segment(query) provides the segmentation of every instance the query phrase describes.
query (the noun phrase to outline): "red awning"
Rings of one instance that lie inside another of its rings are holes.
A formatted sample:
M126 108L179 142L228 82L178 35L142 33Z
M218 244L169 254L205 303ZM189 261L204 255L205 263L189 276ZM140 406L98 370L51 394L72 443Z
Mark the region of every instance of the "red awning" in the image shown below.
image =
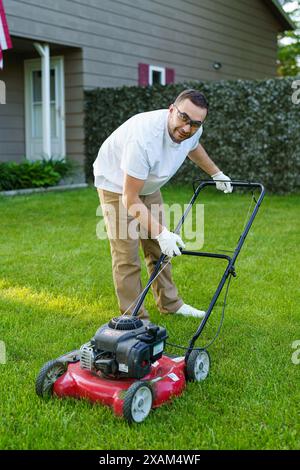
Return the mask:
M7 21L3 4L3 0L0 0L0 67L2 70L3 66L3 56L2 51L7 49L12 48L12 43L9 32L8 27Z

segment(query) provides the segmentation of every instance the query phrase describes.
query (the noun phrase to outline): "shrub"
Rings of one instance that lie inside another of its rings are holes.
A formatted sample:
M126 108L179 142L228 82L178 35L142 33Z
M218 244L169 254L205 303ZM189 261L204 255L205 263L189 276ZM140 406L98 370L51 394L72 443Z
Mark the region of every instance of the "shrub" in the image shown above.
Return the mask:
M195 88L201 90L207 98L210 106L209 115L204 126L204 132L201 141L211 157L225 173L236 179L255 179L263 182L270 191L281 193L293 192L300 189L300 105L292 104L292 79L285 78L260 81L228 80L230 81L186 83L166 86L140 87L129 87L98 89L86 92L85 122L86 172L88 178L92 178L92 166L100 146L113 130L134 114L141 112L168 107L184 88ZM186 183L205 175L188 159L171 181Z
M44 187L52 186L58 184L60 180L70 172L71 168L70 162L63 160L48 159L50 160L28 161L20 163L10 162L0 163L0 190L8 190L29 188Z

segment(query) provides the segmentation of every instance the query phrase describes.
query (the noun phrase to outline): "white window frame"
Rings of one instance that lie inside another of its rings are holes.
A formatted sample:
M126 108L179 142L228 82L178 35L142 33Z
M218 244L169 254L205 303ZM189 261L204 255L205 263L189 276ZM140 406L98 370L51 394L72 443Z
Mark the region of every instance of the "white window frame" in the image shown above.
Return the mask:
M56 67L59 80L56 81L55 88L56 96L61 96L60 110L61 120L60 126L57 130L59 134L59 138L61 143L61 157L66 157L66 141L65 118L65 95L64 72L64 56L52 56L50 59L50 70ZM30 85L29 75L32 71L41 69L41 64L40 59L29 59L24 61L25 100L25 136L26 158L31 158L30 153L30 148L29 143L31 138L32 138L30 130L32 126L33 119L32 114L32 93Z
M153 65L149 65L149 84L150 86L153 85L153 72L160 72L161 74L161 80L160 84L162 85L166 85L166 69L163 67Z

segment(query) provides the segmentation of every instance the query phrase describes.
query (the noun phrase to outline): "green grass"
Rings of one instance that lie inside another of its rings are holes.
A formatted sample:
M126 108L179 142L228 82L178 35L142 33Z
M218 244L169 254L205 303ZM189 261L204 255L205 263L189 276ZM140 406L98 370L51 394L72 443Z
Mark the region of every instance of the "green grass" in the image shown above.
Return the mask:
M123 419L115 417L109 408L71 399L43 401L36 396L34 388L36 376L44 363L87 342L99 327L118 312L112 284L110 254L108 240L97 240L96 233L98 199L94 189L0 199L1 228L0 237L0 339L6 343L7 364L0 364L0 449L296 449L300 447L299 411L300 395L299 380L300 366L292 363L292 342L300 339L299 292L299 214L300 196L266 196L236 264L237 278L232 280L223 328L219 337L210 349L212 363L210 375L204 383L189 384L181 397L151 413L142 424L129 427ZM225 195L212 191L205 198L205 240L203 250L230 249L234 247L243 226L250 199L245 195ZM173 261L173 275L183 299L199 308L207 307L225 266L223 261L181 256ZM198 320L159 315L150 292L146 301L152 320L167 327L171 341L186 345L198 324ZM219 324L222 303L220 299L198 344L203 345L212 338ZM168 187L164 192L165 202L187 203L191 194L190 189ZM143 267L143 281L148 278Z

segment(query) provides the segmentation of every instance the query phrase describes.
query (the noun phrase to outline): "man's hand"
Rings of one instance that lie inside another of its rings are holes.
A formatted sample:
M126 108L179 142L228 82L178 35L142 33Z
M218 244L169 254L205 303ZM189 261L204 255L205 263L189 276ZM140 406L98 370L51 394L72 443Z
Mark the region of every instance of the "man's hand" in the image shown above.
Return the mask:
M179 256L181 253L177 244L181 246L182 248L186 247L180 236L172 232L168 231L166 227L164 227L161 233L156 237L155 238L157 239L162 252L164 254L170 257L172 257L175 255Z
M211 176L216 183L216 188L219 190L224 191L224 193L231 193L233 189L232 185L230 183L231 179L222 172L221 171Z

